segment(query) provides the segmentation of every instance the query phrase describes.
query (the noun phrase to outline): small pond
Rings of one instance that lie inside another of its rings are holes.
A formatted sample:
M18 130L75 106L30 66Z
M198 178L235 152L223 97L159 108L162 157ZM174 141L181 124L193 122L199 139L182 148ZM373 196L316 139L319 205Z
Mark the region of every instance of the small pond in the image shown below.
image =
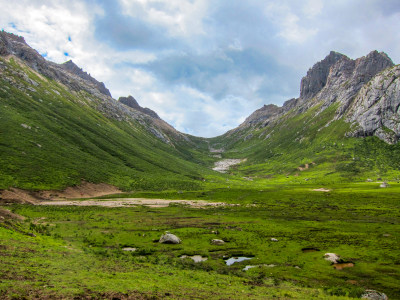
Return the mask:
M225 260L226 264L227 265L229 266L237 262L245 261L246 260L250 260L254 258L250 257L232 257L230 258Z

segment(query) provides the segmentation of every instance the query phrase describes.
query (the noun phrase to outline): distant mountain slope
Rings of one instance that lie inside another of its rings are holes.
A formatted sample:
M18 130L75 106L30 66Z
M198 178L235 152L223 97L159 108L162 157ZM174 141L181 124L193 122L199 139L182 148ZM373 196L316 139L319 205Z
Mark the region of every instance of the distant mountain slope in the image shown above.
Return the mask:
M196 157L195 145L199 140L181 133L159 118L155 112L139 107L129 107L113 99L103 83L99 82L71 62L60 65L47 61L34 50L29 47L22 38L5 32L0 33L0 190L11 186L29 189L53 189L78 184L83 180L93 182L106 182L128 190L136 189L197 188L201 182L203 174L209 172Z
M315 64L301 81L300 97L286 101L281 108L275 105L265 105L249 116L241 125L221 136L210 140L213 147L222 147L227 150L226 157L248 157L247 166L260 164L252 170L257 169L261 172L295 174L298 166L318 160L327 164L333 173L343 173L343 169L355 170L357 174L372 172L383 173L387 170L400 170L400 147L398 142L400 138L400 67L395 65L385 53L373 51L366 56L353 60L340 53L332 52L323 60ZM363 140L358 137L376 137L385 142L370 138Z

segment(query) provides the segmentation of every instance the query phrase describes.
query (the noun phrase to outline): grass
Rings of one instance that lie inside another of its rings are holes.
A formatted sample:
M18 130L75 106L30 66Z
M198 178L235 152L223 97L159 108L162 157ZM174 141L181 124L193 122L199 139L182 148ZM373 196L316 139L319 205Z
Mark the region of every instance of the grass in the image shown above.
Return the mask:
M207 209L197 209L175 205L164 208L135 207L131 208L11 206L12 211L27 218L20 226L27 232L36 233L36 239L1 227L1 252L8 262L2 262L1 273L1 291L8 297L26 292L37 292L69 297L86 294L105 295L134 291L139 295L161 297L166 294L176 298L198 297L225 298L312 298L359 297L365 289L375 289L386 293L390 299L396 299L400 293L400 250L398 236L400 226L398 217L400 185L393 184L391 188L379 189L371 183L338 185L329 193L311 191L315 186L271 186L262 191L255 189L222 189L193 192L134 193L127 196L176 198L199 199L237 203L242 205ZM339 253L344 260L355 263L355 267L336 271L322 256L327 252ZM170 231L182 239L182 245L163 245L156 242L164 231ZM254 257L251 261L225 266L224 258L240 255ZM196 263L179 256L197 254L208 257L206 262ZM247 264L260 265L276 264L276 267L257 267L245 272L241 269ZM224 246L216 246L209 243L214 237L228 241ZM122 252L123 247L137 247L137 252ZM302 248L317 248L317 252L302 252ZM30 288L21 286L19 292L15 287L29 284ZM23 276L24 282L18 282Z
M315 105L302 114L292 111L266 126L252 126L211 139L188 136L186 140L167 133L173 144L165 144L151 133L149 120L127 117L111 117L102 110L102 100L84 92L71 92L57 82L40 76L19 61L0 59L2 64L0 84L0 189L15 187L31 190L60 189L78 184L82 181L114 184L128 193L99 197L105 199L134 197L218 201L236 205L199 209L174 204L165 208L131 207L114 208L11 205L6 208L26 218L21 222L0 214L0 298L11 299L131 298L136 299L170 298L331 299L359 298L365 289L374 289L386 293L390 299L400 299L400 245L399 241L400 165L400 144L389 145L375 137L357 138L345 137L351 126L342 119L333 121L337 105L322 110L321 105ZM210 149L225 148L222 158L248 158L245 162L231 168L226 175L209 170L217 159ZM355 267L337 270L322 257L327 252L339 253L344 261L353 262ZM164 231L171 231L184 241L178 245L164 245L157 242ZM249 261L226 266L224 259L237 256L253 257ZM208 260L197 264L181 255L203 255ZM215 238L227 241L220 247L209 242ZM246 271L241 270L248 264L260 266ZM24 79L24 74L40 85L33 85ZM378 187L383 180L389 183L388 189ZM122 251L124 247L138 248L136 252ZM313 191L323 187L329 192Z
M9 62L0 59L9 68L3 73L17 83L11 84L2 77L0 93L0 118L2 125L0 132L1 139L0 146L0 190L11 186L27 189L59 189L80 183L82 179L95 183L106 182L127 190L140 189L161 190L170 187L186 189L200 188L203 174L212 173L201 164L195 156L203 156L194 149L188 151L188 142L176 140L175 147L164 143L149 132L142 120L132 118L121 121L109 117L98 110L102 100L84 92L72 93L55 81L39 77L25 65L16 63L12 58ZM20 74L26 74L40 85L32 86L23 80ZM29 91L28 88L35 88L35 92Z

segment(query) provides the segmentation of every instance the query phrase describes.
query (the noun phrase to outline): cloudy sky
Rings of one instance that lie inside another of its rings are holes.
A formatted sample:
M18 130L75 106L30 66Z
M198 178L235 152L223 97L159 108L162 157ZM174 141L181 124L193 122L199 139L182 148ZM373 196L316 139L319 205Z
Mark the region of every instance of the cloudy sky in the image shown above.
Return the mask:
M60 63L71 59L98 80L104 82L116 99L121 96L133 95L141 105L153 109L165 120L179 130L193 135L209 137L218 135L237 126L251 113L265 104L274 103L280 106L285 100L299 96L300 79L314 63L324 58L332 49L353 58L364 56L374 49L386 52L396 64L400 62L400 0L280 0L121 0L0 0L0 28L24 36L27 42L49 60Z

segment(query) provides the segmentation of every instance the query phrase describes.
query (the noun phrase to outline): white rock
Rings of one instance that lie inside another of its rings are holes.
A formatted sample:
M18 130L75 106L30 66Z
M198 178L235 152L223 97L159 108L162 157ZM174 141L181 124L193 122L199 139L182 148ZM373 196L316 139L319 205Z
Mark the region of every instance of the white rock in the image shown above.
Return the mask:
M340 256L334 253L325 253L324 258L326 258L324 259L333 263L338 263L340 260Z
M165 233L167 234L163 234L160 238L159 243L170 244L180 244L181 242L181 241L176 235L169 233Z
M278 239L275 238L271 238L271 241L276 242L278 242Z
M362 299L379 300L388 300L388 297L383 293L373 290L366 290L362 296L361 297Z
M212 239L211 242L211 244L216 245L222 245L226 243L222 240L218 239Z

